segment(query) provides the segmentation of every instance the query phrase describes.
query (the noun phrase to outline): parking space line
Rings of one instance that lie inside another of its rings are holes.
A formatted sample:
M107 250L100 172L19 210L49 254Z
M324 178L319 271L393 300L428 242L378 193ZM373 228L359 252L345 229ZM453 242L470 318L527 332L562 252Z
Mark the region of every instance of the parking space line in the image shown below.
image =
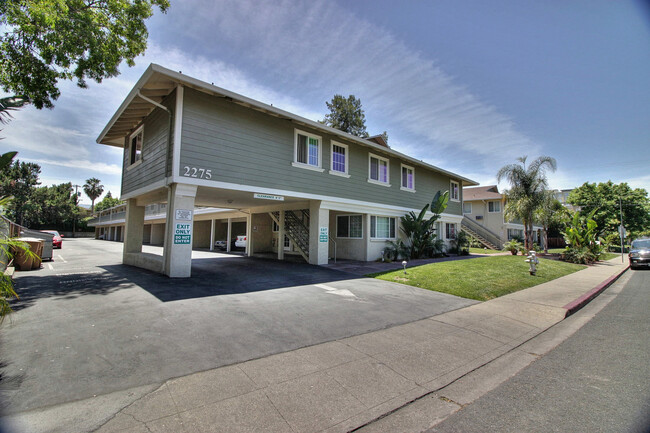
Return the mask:
M56 256L63 261L65 263L67 263L67 261L59 254Z
M49 269L52 270L54 269L51 263L49 263L47 264Z

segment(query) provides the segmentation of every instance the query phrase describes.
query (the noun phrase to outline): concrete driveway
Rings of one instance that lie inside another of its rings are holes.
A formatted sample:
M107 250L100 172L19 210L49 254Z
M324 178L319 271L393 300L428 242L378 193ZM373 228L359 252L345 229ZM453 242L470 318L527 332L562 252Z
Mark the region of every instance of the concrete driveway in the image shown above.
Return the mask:
M0 386L4 414L14 413L91 397L146 384L160 383L171 378L406 323L470 305L473 301L392 283L360 277L321 267L197 251L193 256L193 278L178 280L120 264L122 244L88 239L66 239L62 250L55 250L53 262L45 263L42 270L16 273L16 284L21 300L14 305L16 313L0 327L2 375Z

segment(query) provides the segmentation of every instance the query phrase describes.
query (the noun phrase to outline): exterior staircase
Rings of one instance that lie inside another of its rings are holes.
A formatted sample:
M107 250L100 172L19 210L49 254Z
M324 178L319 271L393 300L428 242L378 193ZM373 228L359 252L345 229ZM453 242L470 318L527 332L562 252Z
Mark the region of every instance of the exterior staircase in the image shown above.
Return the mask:
M502 242L499 236L493 232L477 223L465 216L461 222L461 230L478 240L481 244L490 249L495 250L500 250L502 247Z
M292 211L285 211L285 224L284 228L285 234L292 242L304 259L309 262L309 209L302 209L304 210ZM280 225L280 211L269 212L269 214L276 224ZM278 242L282 242L281 238Z

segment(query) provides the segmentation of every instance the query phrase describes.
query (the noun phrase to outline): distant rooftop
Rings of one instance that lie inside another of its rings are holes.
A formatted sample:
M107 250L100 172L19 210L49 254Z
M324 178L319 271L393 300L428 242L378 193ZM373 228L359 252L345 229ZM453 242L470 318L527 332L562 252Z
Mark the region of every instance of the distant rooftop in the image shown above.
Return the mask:
M490 186L468 187L463 188L463 201L480 200L499 200L504 196L499 193L497 185L488 185Z

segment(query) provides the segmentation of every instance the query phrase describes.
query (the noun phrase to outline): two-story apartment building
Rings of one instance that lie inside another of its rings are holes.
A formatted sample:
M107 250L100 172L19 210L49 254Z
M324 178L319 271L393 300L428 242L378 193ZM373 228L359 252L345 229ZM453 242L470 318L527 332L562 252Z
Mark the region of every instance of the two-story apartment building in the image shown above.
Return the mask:
M450 202L438 225L438 233L451 239L459 228L462 217L462 189L476 182L395 151L379 138L363 139L162 67L152 63L139 80L98 137L97 143L124 148L121 199L125 200L123 262L161 272L173 277L188 277L190 273L192 246L212 246L218 237L229 242L236 235L246 235L246 254L272 253L282 260L287 250L298 252L311 264L326 264L331 257L370 261L379 258L388 241L399 237L399 218L408 211L421 209L439 191L450 191ZM162 257L141 252L143 241L154 238L164 246ZM145 206L165 206L164 217L157 220L145 218Z
M492 239L496 238L496 241L492 242L497 248L501 248L504 243L515 238L524 239L524 225L519 221L509 221L504 218L504 209L506 202L506 197L498 191L497 185L469 187L463 189L463 215L467 218L464 223L469 230L476 229L476 224L487 232L478 230L485 238ZM540 226L533 225L533 238L536 242L539 238Z

